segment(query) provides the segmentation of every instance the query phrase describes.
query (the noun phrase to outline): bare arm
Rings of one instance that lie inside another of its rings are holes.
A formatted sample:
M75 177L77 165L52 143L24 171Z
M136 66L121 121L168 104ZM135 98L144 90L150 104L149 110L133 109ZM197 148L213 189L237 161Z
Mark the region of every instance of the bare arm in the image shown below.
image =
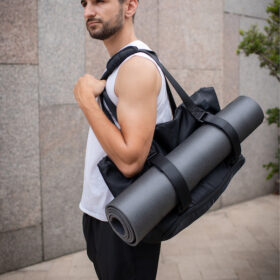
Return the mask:
M99 93L89 94L84 98L86 90L79 90L84 83L81 80L81 85L76 85L74 92L76 91L75 96L96 136L106 153L126 177L131 177L138 173L142 168L149 152L153 137L156 122L157 98L161 84L161 77L156 67L152 62L145 58L136 56L131 58L122 65L119 70L115 85L115 91L119 98L117 109L117 115L120 126L120 130L113 124L108 119L103 112L94 98ZM98 85L101 82L96 79Z

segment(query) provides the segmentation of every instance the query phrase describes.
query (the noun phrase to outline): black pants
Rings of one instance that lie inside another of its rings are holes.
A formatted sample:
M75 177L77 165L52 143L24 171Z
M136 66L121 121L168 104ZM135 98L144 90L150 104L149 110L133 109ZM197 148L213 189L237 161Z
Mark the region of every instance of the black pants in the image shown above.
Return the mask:
M107 222L103 222L92 217L84 213L83 216L83 230L87 246L87 254L89 258L93 263L98 277L101 280L155 280L156 276L160 251L160 243L156 244L139 243L136 247L131 247L121 240L113 231Z

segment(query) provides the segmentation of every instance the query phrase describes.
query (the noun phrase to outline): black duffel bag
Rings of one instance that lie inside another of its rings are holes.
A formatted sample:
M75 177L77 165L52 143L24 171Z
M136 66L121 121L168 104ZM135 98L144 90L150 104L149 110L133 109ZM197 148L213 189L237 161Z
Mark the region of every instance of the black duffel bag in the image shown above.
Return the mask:
M131 178L125 177L119 170L112 160L107 155L98 163L98 167L107 185L114 197L118 196L122 191L129 187L132 183L152 166L160 167L155 159L159 159L168 154L198 128L205 123L213 125L221 129L228 137L232 145L232 153L209 174L199 182L199 183L190 193L190 197L187 199L179 197L178 207L174 208L143 240L145 242L158 242L169 239L188 226L206 212L226 189L231 179L241 167L244 164L245 160L241 153L240 143L237 135L231 125L215 116L216 113L220 111L219 103L214 88L201 88L190 97L186 93L172 76L161 63L154 52L133 47L127 47L116 54L107 62L107 70L103 75L101 79L107 79L110 74L128 57L137 52L144 52L153 58L160 67L166 78L166 83L168 96L173 115L173 120L156 125L152 144L146 161L142 170L135 176ZM104 89L100 97L102 109L106 115L114 124L117 119L116 107ZM168 79L184 103L177 107L167 81ZM174 187L178 195L177 188Z

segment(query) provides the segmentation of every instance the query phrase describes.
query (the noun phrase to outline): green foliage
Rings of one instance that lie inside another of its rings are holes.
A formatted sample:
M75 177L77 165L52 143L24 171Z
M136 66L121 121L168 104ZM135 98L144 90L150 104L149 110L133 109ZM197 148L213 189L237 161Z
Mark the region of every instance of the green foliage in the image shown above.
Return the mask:
M269 162L268 164L264 164L263 166L266 170L270 171L269 172L266 178L268 180L272 178L273 178L274 174L279 174L279 165L280 153L280 149L279 147L275 155L275 159L278 161L274 162Z
M270 69L270 75L274 76L280 82L280 58L279 54L280 50L280 27L279 14L280 0L274 0L272 4L268 5L266 11L268 15L267 24L264 28L264 33L259 31L257 25L252 25L248 31L240 30L240 34L243 38L239 45L237 50L237 54L243 53L247 56L253 54L257 55L260 61L260 67L264 67ZM278 140L278 149L275 156L277 162L270 162L262 166L270 172L266 177L269 181L274 175L279 174L279 160L280 156L279 139ZM267 120L269 125L276 124L279 128L279 108L275 107L267 110Z
M279 119L279 113L280 115L279 108L277 107L273 108L271 108L266 111L268 124L270 125L274 123L279 127L280 126Z
M280 37L279 12L280 0L275 0L272 4L268 6L266 10L268 14L268 18L266 21L268 25L264 27L264 33L259 31L257 26L253 25L248 31L240 30L240 34L243 38L239 45L237 50L237 54L243 53L247 56L252 54L256 54L259 58L261 67L267 67L270 71L270 75L275 76L279 82L280 80L280 62L279 64L280 57L279 55L280 45L279 41Z
M263 167L269 172L266 178L268 180L273 178L274 174L279 174L279 162L280 158L279 137L278 138L278 149L275 155L276 162L269 162L268 164L264 164ZM269 125L274 124L276 124L278 128L279 127L280 127L279 117L280 111L278 107L274 107L276 108L271 108L266 111L267 116L266 118L267 120Z

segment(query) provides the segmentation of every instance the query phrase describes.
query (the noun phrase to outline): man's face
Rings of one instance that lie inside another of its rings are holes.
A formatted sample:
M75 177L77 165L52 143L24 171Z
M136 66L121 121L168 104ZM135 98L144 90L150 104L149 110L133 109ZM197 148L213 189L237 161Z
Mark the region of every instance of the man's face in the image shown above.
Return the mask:
M86 23L87 30L88 30L91 37L96 39L103 40L107 39L119 31L123 27L124 21L123 11L122 6L119 2L119 0L82 0L81 3L84 8L84 16Z

